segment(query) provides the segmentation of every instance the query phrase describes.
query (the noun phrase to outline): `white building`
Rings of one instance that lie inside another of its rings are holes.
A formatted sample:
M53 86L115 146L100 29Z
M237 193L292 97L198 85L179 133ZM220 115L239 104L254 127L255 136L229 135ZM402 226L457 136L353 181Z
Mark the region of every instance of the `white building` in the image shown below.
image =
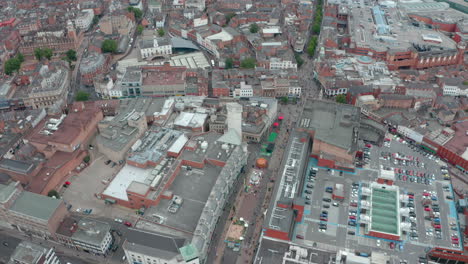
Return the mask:
M88 30L92 23L94 16L94 11L91 9L83 9L77 16L75 20L75 26L80 29L84 31Z
M199 11L203 11L205 8L205 0L186 0L185 3L185 8L189 9L192 8L198 9Z
M252 85L249 85L242 81L240 84L240 89L236 89L236 93L235 96L238 97L252 97L253 95L253 89Z
M184 246L186 242L185 238L169 236L165 234L155 233L138 229L129 229L126 235L126 240L122 246L128 263L131 264L137 263L142 264L198 264L199 260L198 255L191 254L187 254L187 250L184 248L194 247L190 245Z
M60 264L61 262L55 254L53 248L48 249L42 246L26 241L22 241L15 249L15 251L11 254L10 259L8 263L11 264Z
M460 88L460 86L458 85L450 85L445 83L442 88L443 90L443 95L446 96L468 96L468 88L466 89Z
M111 227L108 223L102 222L95 220L82 218L77 225L77 229L72 236L72 240L76 247L80 248L80 249L89 251L96 254L100 254L105 255L109 251L112 241L112 236L110 232Z
M301 95L301 87L297 86L292 86L290 87L289 88L289 97L300 97Z
M271 58L270 61L270 66L269 66L271 70L284 69L293 69L297 70L297 63L295 63L292 61L287 60L283 60L279 58Z
M170 39L164 38L154 38L150 39L145 39L140 42L140 54L143 59L150 58L159 55L168 55L172 54L172 45Z
M418 143L422 143L424 135L424 134L417 132L416 129L413 129L402 125L398 125L397 129L397 133L398 133L403 136L412 140L413 140Z

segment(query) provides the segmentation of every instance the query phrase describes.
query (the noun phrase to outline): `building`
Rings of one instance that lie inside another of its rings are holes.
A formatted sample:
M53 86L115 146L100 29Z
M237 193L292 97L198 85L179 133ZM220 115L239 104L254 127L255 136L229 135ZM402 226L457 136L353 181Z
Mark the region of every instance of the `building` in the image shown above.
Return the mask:
M466 147L466 143L468 140L468 136L466 132L468 129L468 122L459 122L454 124L451 128L445 128L433 131L425 135L423 139L422 146L424 148L429 152L437 155L444 160L463 171L468 171L468 152Z
M159 56L166 57L171 54L172 54L172 43L170 39L168 38L157 38L153 37L153 38L142 39L139 46L141 58L151 60Z
M357 143L359 138L360 116L360 109L353 106L322 101L312 101L306 103L302 116L299 121L298 129L308 132L313 140L311 156L317 159L320 166L350 171L354 171L354 160L357 149Z
M207 114L203 113L202 113L181 112L174 121L174 127L178 129L185 130L187 130L195 132L204 132L206 129L206 124L208 116Z
M63 200L24 191L18 182L12 182L7 185L0 184L0 210L1 218L6 220L10 227L18 230L26 234L44 239L55 239L55 233L61 222L68 213L65 204Z
M113 79L108 76L104 75L97 75L93 80L93 85L95 89L96 94L101 98L105 99L109 99L112 98L111 93L112 90L114 86L114 82Z
M102 18L99 23L99 27L102 32L107 35L119 34L120 35L129 35L131 31L135 25L135 20L133 14L125 12L116 12Z
M30 75L26 77L29 83L18 88L12 98L22 99L25 107L29 107L34 109L43 108L56 108L61 109L66 102L66 98L70 81L70 77L69 68L66 62L62 61L58 61L54 62L51 62L47 64L38 64Z
M135 99L122 100L115 116L105 119L99 123L99 134L97 137L97 146L99 151L115 162L125 159L127 153L135 143L146 131L148 126L147 123L155 122L163 124L172 112L173 106L169 100L166 105L166 100L157 98L139 98Z
M196 250L188 254L186 248L192 248L194 247L189 245L185 246L186 238L170 236L165 234L157 233L136 229L129 229L126 235L126 239L122 247L123 247L128 264L139 263L143 264L166 263L189 263L194 264L199 262L198 256Z
M84 35L83 31L79 33L76 32L72 22L68 21L66 26L67 30L63 29L55 32L45 32L37 31L32 35L24 36L22 41L19 47L20 52L25 55L34 55L34 51L38 48L48 48L52 49L56 53L64 53L70 49L78 50Z
M456 65L460 65L464 63L465 44L461 42L457 44L456 42L440 32L413 25L402 19L400 7L385 7L381 5L376 5L371 8L344 8L348 11L344 19L348 21L346 26L350 36L347 42L347 52L363 55L368 55L378 59L385 60L390 70L394 70L407 68L414 69L420 69L443 66ZM408 3L402 5L411 6L411 8L420 10L425 3ZM430 17L433 17L433 7L429 7L430 11Z
M280 97L285 97L300 98L302 90L297 79L281 78L274 78L267 80L262 80L261 82L262 96L279 98Z
M109 69L110 57L106 55L99 53L95 52L91 52L81 59L80 68L81 80L83 84L90 86L93 84L93 79L98 75L107 73L108 69Z
M22 241L15 249L15 250L10 257L8 264L59 264L61 263L55 252L53 248L49 248L49 249L39 245L26 241Z
M51 190L62 185L70 175L70 172L74 170L82 163L83 159L87 154L87 146L92 136L96 133L98 122L103 119L103 113L99 102L77 102L72 105L68 115L63 114L59 116L50 116L38 124L32 133L27 138L29 143L39 152L43 154L47 160L43 165L37 176L28 179L29 183L28 190L38 193L46 194Z
M400 195L398 186L385 184L371 183L369 187L370 193L369 205L370 209L368 214L362 214L360 218L364 221L368 219L365 229L365 234L371 236L392 240L400 240L401 236L400 221L401 221L400 210Z
M301 222L303 216L305 203L304 198L299 197L301 192L297 186L301 183L305 166L308 162L309 134L302 132L292 131L288 140L288 144L283 155L283 159L287 160L287 164L280 170L278 179L277 179L270 204L265 217L263 225L264 231L263 235L265 239L272 239L286 241L292 241L294 226L296 222Z
M461 96L465 97L468 96L468 83L463 79L465 78L458 78L454 77L456 78L445 78L442 82L441 86L443 91L443 95L446 96Z
M83 218L77 224L76 229L73 234L71 238L76 247L86 252L93 253L99 255L106 255L108 252L113 241L111 233L111 226L107 223L98 221L93 219L89 219Z
M87 31L91 25L93 21L94 16L94 12L93 9L82 9L75 19L75 27L83 31Z

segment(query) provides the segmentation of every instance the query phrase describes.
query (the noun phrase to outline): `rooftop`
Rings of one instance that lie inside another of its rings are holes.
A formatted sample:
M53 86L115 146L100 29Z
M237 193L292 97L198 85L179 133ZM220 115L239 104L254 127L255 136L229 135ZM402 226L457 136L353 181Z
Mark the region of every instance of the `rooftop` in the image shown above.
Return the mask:
M213 187L223 167L216 166L206 163L203 169L192 168L191 170L181 169L169 189L173 194L181 197L183 201L179 209L174 213L168 211L168 208L172 205L172 200L162 199L158 205L150 211L158 215L159 218L164 220L162 224L176 229L191 233L195 231L200 217Z
M423 53L428 51L442 53L450 52L448 53L456 52L456 44L453 40L441 33L428 29L413 26L407 18L401 16L398 8L380 6L376 5L371 8L363 7L358 9L359 2L350 8L351 14L348 18L348 23L353 42L350 47L354 49L354 42L358 48L367 47L380 52L391 51L400 51L417 50Z
M208 116L207 114L203 113L197 113L181 112L177 117L174 122L174 126L185 127L196 128L201 127L203 126Z
M23 161L4 158L5 159L0 160L0 168L1 168L8 171L15 172L13 173L27 174L33 171L36 167L36 165L32 162Z
M306 166L308 158L307 152L308 148L308 133L293 131L289 138L288 144L283 155L283 159L286 163L281 172L281 177L276 181L280 181L275 186L269 208L264 225L268 228L289 233L294 216L294 212L277 206L278 203L285 204L291 204L294 199L303 199L301 198L296 198L300 193L300 185L302 178L302 176Z
M184 246L185 242L185 238L175 237L170 236L166 234L156 233L146 231L139 229L135 229L131 228L126 231L126 240L123 247L129 251L160 258L167 260L171 260L180 254L179 249Z
M136 162L140 164L146 164L147 162L151 162L156 163L166 156L166 152L175 145L178 140L185 137L182 132L175 130L153 126L154 127L149 128L144 137L136 142L132 148L132 151L127 159L128 160Z
M391 186L372 183L371 188L371 208L370 212L371 220L368 227L369 230L383 233L387 233L400 236L399 194L399 190L397 186Z
M118 173L107 187L103 192L103 194L118 199L128 201L127 190L132 183L133 182L148 183L148 179L156 177L151 174L152 169L144 169L128 165L125 165ZM147 184L148 186L151 182Z
M10 257L8 264L14 264L18 263L25 264L35 264L40 262L41 258L45 257L49 249L33 243L26 241L21 241L15 249L15 250Z
M104 55L96 52L91 52L81 60L80 65L80 71L83 75L84 74L95 71L97 69L103 66L106 60Z
M16 186L20 183L16 182L12 182L7 185L3 184L0 184L0 203L3 203L8 201L8 200L11 196L17 189L17 187Z
M112 227L108 223L102 222L92 219L87 219L83 218L78 222L78 226L76 231L72 236L72 240L80 241L89 244L96 245L100 246L107 233L109 233Z
M331 103L327 101L314 100L306 102L304 110L298 126L297 127L315 131L314 139L316 139L352 152L357 149L358 134L360 123L360 109L350 105L334 103Z
M11 207L10 210L18 214L24 215L29 217L36 218L41 220L48 221L53 215L58 208L63 202L62 200L25 191L20 194Z

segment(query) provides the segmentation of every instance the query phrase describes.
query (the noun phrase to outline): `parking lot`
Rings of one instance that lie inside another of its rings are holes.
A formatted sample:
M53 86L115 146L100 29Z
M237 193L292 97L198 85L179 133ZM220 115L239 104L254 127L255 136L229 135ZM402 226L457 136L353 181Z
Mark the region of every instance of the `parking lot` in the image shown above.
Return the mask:
M70 211L84 215L97 216L104 216L110 218L124 218L134 217L134 211L119 206L107 205L102 200L95 196L102 192L110 180L117 172L120 168L120 166L116 166L112 167L112 164L106 164L106 158L99 154L91 162L91 164L78 174L71 177L69 188L63 188L61 192L63 198L69 207L71 205Z
M344 248L361 252L371 252L377 248L391 256L393 263L418 263L419 258L425 255L425 248L437 246L456 249L460 249L459 239L460 235L452 188L450 181L444 179L445 172L440 169L444 163L421 150L417 147L413 147L407 142L392 137L390 142L386 143L381 147L362 143L363 159L368 163L354 173L346 173L317 167L315 159L311 159L301 188L305 203L304 217L300 223L296 224L292 240L296 243L305 245L331 249ZM367 212L361 206L361 201L367 197L361 192L371 182L375 182L382 168L394 171L396 179L394 184L399 187L398 205L400 218L399 223L401 230L400 241L395 241L366 236L361 213ZM336 183L343 184L345 197L343 201L332 200L332 193Z

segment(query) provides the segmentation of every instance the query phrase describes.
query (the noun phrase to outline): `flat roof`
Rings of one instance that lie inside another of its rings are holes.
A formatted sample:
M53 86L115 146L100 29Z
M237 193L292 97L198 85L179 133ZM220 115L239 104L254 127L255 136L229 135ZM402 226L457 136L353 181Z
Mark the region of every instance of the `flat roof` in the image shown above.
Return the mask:
M213 187L222 169L222 167L215 166L205 162L205 167L201 169L192 168L192 170L181 169L168 190L172 192L175 195L179 196L183 199L183 203L176 213L172 213L168 211L168 208L171 204L173 200L161 199L159 204L156 206L151 208L148 214L154 213L164 220L162 224L164 225L191 233L195 231L200 217Z
M208 116L207 114L203 113L199 113L181 112L177 117L174 122L174 125L184 127L190 127L195 128L203 126Z
M137 182L144 183L147 178L151 177L151 173L152 169L144 169L136 167L126 164L118 173L104 191L103 194L121 200L128 201L127 190L131 183L135 181Z
M23 174L26 174L30 172L36 168L36 167L35 163L18 160L14 160L5 158L1 160L0 161L0 168L10 171Z
M360 109L354 106L326 101L316 100L311 100L306 103L298 125L299 128L314 130L315 132L314 138L327 143L341 148L350 151L357 149L358 133L360 125Z
M94 245L98 245L100 246L102 242L106 235L110 232L111 228L110 224L92 219L83 218L78 222L77 229L73 235L71 239Z
M185 145L188 141L188 138L184 135L183 134L179 136L168 150L168 152L176 153L180 153Z
M294 215L293 211L278 207L278 203L289 204L301 193L299 189L307 162L308 158L307 152L308 150L308 133L302 132L292 131L289 138L288 144L283 155L283 158L286 162L285 166L281 169L279 178L277 178L272 198L270 202L270 206L266 216L264 226L268 228L285 232L290 232L291 227Z
M20 263L24 263L26 264L31 263L31 264L35 263L39 263L42 257L46 255L49 250L50 249L48 249L44 247L27 241L21 241L15 249L15 250L10 257L10 262L9 260L8 264Z
M371 186L371 201L370 214L371 220L368 228L370 231L374 231L382 233L386 233L395 235L400 236L400 230L399 197L399 190L397 186L391 186L372 183Z
M11 207L10 210L23 215L36 218L47 221L51 218L63 201L61 199L57 199L50 197L29 192L23 191L15 201Z
M3 203L7 201L16 190L17 189L16 184L17 186L18 182L12 182L8 185L0 184L0 203Z
M147 256L151 256L165 259L166 260L170 260L174 258L180 254L179 249L184 246L186 239L181 237L176 237L165 234L153 232L145 231L145 230L129 228L125 234L126 241L123 246L126 250L127 249L132 252L143 254Z

